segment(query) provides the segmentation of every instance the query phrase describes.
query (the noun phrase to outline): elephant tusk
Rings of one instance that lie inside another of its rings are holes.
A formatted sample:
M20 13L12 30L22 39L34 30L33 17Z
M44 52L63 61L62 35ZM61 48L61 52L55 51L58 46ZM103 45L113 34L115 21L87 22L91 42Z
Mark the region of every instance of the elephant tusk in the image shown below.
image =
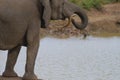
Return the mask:
M68 23L63 27L68 27L70 25L71 19L72 18L68 18Z
M71 21L73 18L74 16L75 18L76 14L71 15L68 19L68 23L63 27L68 27L70 25Z

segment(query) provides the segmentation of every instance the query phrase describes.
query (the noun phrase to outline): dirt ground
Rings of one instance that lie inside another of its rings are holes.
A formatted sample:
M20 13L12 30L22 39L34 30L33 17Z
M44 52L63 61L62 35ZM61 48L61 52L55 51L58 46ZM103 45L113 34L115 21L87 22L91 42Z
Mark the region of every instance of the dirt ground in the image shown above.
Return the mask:
M8 77L1 77L0 75L0 80L22 80L22 78L18 77L10 77L12 78ZM43 79L39 79L37 80L41 80Z
M86 11L87 15L88 15L89 21L88 25L86 29L88 31L89 35L97 36L102 37L120 36L120 3L113 3L115 4L110 4L103 6L102 10L100 11L99 11L95 9L91 9L90 11ZM63 27L65 26L66 23L67 25L67 20L63 21L62 20L58 20L56 21L52 21L50 22L50 26L46 29L41 29L41 35L42 37L49 36L60 38L66 38L74 36L78 37L81 36L81 31L76 29L72 24L67 27ZM75 20L79 22L80 20L77 16L73 17L75 18Z
M9 78L3 77L0 76L0 80L22 80L22 79L17 77L11 78L7 77Z

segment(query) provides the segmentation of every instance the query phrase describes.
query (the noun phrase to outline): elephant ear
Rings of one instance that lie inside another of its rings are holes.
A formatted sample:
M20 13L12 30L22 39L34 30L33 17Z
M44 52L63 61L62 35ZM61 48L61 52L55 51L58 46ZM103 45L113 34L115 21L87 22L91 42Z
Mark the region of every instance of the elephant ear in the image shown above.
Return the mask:
M42 28L46 28L49 24L49 23L51 16L51 9L50 0L41 0L41 3L43 7L43 13L42 17L41 26Z

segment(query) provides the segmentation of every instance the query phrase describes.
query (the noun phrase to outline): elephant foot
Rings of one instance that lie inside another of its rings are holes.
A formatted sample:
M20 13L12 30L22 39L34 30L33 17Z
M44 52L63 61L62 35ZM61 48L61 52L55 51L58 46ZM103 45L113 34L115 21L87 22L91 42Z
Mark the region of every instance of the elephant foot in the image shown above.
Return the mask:
M22 79L23 80L38 80L36 75L35 74L25 73L25 74Z
M5 77L18 77L17 73L13 71L12 71L7 70L3 72L2 76Z

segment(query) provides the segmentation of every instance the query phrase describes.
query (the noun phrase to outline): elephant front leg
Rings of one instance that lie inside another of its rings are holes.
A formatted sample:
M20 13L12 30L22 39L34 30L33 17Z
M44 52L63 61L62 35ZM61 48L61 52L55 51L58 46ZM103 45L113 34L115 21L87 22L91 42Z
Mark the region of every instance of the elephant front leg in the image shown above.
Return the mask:
M5 71L3 72L2 76L7 77L17 77L17 75L15 71L14 72L14 67L16 63L20 49L21 49L21 46L17 46L19 47L16 47L8 51L8 55L6 65Z

